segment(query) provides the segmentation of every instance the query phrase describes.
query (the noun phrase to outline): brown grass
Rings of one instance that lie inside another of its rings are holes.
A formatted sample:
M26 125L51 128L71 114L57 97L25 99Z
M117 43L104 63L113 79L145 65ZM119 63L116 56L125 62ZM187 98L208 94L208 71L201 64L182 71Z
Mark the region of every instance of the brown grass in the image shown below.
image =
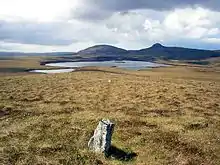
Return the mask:
M17 75L25 75L30 74L26 71L32 69L49 69L52 67L48 67L46 66L40 65L40 61L49 60L59 59L59 57L47 56L48 57L44 56L37 57L39 56L33 57L27 56L29 57L23 56L19 56L17 57L0 57L0 76ZM56 68L55 66L54 68Z
M83 164L139 164L158 165L162 164L185 165L194 165L198 164L211 165L220 165L220 79L219 72L212 71L202 68L206 71L199 71L201 68L182 67L160 68L144 71L125 71L114 68L99 68L93 67L77 72L64 74L42 75L38 74L22 76L5 76L0 78L0 128L0 162L3 164ZM90 152L87 148L87 143L98 122L101 118L109 118L116 123L115 131L113 135L113 145L126 152L134 152L138 155L134 160L127 162L103 157L105 156ZM87 71L90 69L97 69L100 71ZM107 82L111 79L111 83Z

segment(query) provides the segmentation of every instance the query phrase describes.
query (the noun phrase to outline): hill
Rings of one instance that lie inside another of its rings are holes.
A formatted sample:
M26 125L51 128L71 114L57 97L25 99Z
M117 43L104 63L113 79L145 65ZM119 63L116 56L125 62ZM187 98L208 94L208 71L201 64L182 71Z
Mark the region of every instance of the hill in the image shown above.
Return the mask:
M194 49L179 47L167 47L162 45L158 43L157 43L150 47L138 50L127 50L113 46L109 45L96 45L92 47L87 48L76 53L72 52L54 52L36 53L32 53L10 52L0 52L0 57L4 57L25 56L60 56L64 58L66 60L70 60L72 59L80 61L93 61L116 60L140 60L144 61L167 60L203 60L215 57L220 57L220 52L218 49L217 51Z
M220 52L213 51L207 50L192 49L180 47L166 47L158 43L155 44L149 48L147 48L139 50L127 50L115 47L108 45L97 45L78 52L77 55L83 56L84 55L89 55L94 56L92 55L100 56L103 58L106 56L111 56L126 60L130 59L141 60L155 60L159 59L168 60L201 60L214 57L220 57Z
M90 47L86 49L80 51L76 54L83 55L113 55L111 56L120 55L127 54L128 52L127 50L119 48L109 45L95 45L97 46Z
M200 60L215 57L219 57L220 55L220 53L214 51L206 50L192 49L180 47L166 47L158 43L156 45L155 43L152 47L145 49L140 50L136 52L137 54L153 56L155 58L163 59L182 60Z

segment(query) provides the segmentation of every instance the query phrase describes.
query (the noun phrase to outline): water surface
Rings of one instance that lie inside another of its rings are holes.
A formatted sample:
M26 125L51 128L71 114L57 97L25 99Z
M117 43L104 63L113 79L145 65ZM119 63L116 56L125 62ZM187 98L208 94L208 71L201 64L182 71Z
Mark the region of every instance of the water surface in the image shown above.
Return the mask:
M48 74L61 73L65 73L72 72L76 69L56 69L52 70L32 70L29 72L36 73L43 73Z
M167 65L155 63L142 61L129 61L123 60L125 61L101 61L93 62L95 61L89 62L66 62L54 63L50 63L46 64L46 66L59 67L76 68L90 66L105 66L109 67L116 66L114 67L129 69L134 70L138 70L146 68L152 68L156 67L167 66Z

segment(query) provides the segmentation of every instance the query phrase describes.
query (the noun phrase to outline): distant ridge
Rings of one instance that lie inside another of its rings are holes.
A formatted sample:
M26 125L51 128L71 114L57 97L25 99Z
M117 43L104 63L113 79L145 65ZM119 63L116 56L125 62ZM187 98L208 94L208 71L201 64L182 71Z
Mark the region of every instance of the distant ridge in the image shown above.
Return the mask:
M36 53L30 52L32 53L18 52L6 52L0 51L0 57L3 56L46 56L48 55L53 56L68 55L72 55L76 53L73 52L50 52Z
M159 43L157 43L148 48L137 50L127 50L119 48L109 45L98 45L82 50L75 54L82 56L85 55L94 55L103 57L105 56L109 56L122 57L122 59L129 59L134 57L138 60L155 60L159 59L170 60L200 60L215 57L220 57L220 52L208 50L193 49L180 47L166 47Z
M159 59L170 60L170 59L175 60L200 60L215 57L220 57L220 53L218 52L213 51L209 50L193 49L189 48L177 47L166 47L162 45L157 43L156 45L155 43L152 47L140 50L135 53L143 55L149 55L155 58Z
M189 48L177 47L166 47L159 43L157 43L151 46L151 47L138 50L127 50L110 45L97 45L87 48L76 53L72 52L62 52L40 53L30 53L8 52L0 52L0 56L23 56L21 55L30 56L41 56L52 55L65 56L67 55L71 57L69 58L76 58L80 60L88 60L92 61L107 60L140 60L144 61L167 60L202 60L215 57L220 57L220 50L212 50L214 51L209 50L193 49Z

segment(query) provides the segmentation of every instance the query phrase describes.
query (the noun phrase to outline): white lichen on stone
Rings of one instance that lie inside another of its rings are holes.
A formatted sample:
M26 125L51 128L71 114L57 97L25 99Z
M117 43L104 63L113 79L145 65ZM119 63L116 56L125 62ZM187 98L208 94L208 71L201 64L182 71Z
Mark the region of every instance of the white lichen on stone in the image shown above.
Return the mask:
M98 125L94 132L94 134L90 140L89 139L88 145L89 149L93 151L103 153L107 153L109 150L111 146L111 142L112 136L114 129L114 123L107 119L108 120L101 120Z

